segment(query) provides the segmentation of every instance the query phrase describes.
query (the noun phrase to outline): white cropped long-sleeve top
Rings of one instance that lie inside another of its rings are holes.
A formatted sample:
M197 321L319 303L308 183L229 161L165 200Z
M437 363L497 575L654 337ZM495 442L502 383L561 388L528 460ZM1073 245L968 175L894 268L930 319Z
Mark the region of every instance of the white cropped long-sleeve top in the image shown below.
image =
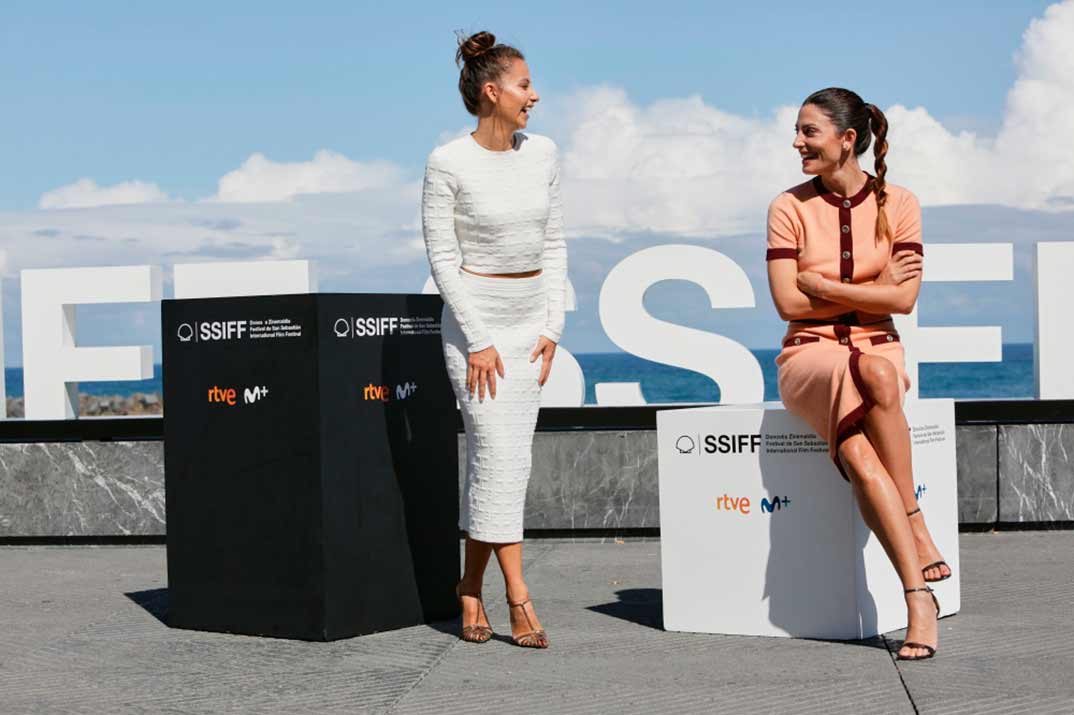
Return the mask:
M459 274L460 265L477 273L516 273L542 269L547 297L548 317L540 334L558 343L564 326L566 252L560 198L558 151L552 140L539 135L516 133L512 150L488 151L469 134L437 148L428 157L423 187L422 206L423 232L432 275L441 295L461 327L471 353L494 344L482 320L469 299Z

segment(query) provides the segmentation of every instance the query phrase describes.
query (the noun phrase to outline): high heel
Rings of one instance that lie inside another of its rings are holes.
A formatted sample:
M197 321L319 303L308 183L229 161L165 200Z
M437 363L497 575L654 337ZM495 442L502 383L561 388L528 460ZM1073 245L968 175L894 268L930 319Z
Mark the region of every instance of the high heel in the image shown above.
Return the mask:
M899 650L905 647L925 649L928 654L921 656L910 656L896 655L897 660L922 660L931 658L937 653L937 648L926 644L910 641L904 641ZM934 603L936 610L936 616L938 620L941 610L940 605L933 591L929 586L916 588L904 589L904 594L909 594L915 592L926 592L930 594Z
M544 649L549 647L549 642L546 632L542 629L535 629L525 608L526 605L530 603L530 598L517 603L512 603L508 597L507 601L509 608L521 608L524 616L530 629L530 631L519 636L512 635L512 641L516 646L533 648Z
M468 642L477 643L484 643L488 641L492 638L493 632L490 626L477 624L465 626L461 626L460 639ZM481 592L461 592L461 581L455 586L455 592L461 609L463 596L472 597L476 598L479 603L478 620L484 619L487 623L487 615L484 608Z
M948 573L937 578L930 579L926 577L925 580L928 583L943 581L951 577L953 571L947 561L941 560L927 565L922 568L922 572L923 576L929 569L946 566L948 570ZM907 517L913 516L921 512L921 508L917 506L917 508L907 513Z

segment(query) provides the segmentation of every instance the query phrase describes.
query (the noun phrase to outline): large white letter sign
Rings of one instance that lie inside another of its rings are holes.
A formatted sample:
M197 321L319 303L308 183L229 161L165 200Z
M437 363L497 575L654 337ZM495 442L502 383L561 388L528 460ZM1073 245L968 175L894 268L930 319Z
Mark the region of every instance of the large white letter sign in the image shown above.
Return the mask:
M909 315L894 315L896 327L902 337L905 353L905 367L912 384L906 396L915 400L918 395L918 364L924 362L997 362L1002 360L1002 333L1001 326L919 327L917 305ZM992 243L968 244L927 244L922 281L934 282L1013 281L1013 243Z
M556 350L551 372L541 392L541 407L579 407L584 404L585 394L585 378L580 365L571 353L560 344ZM565 279L565 312L572 312L576 310L577 302L575 290L569 278ZM440 294L431 275L426 280L422 290L422 294Z
M763 401L764 389L762 371L756 358L741 344L723 336L659 320L646 312L642 299L649 286L664 280L687 280L705 288L713 309L755 307L755 298L748 276L733 260L715 250L691 245L663 245L642 250L624 259L611 270L602 286L599 299L599 317L607 336L623 350L648 360L692 370L708 376L720 387L721 403L753 403ZM597 399L602 405L601 395L620 405L629 397L634 404L643 403L637 383L628 383L612 392L597 385Z
M24 389L26 419L71 419L78 414L78 381L142 380L153 377L153 352L151 346L95 347L76 347L75 305L82 304L159 301L162 293L161 270L154 266L22 270L21 276Z
M317 292L313 263L305 260L282 261L227 262L176 264L173 269L174 283L174 294L176 299L220 297L235 297L261 295L303 294Z
M1037 317L1035 347L1035 362L1037 397L1041 399L1074 399L1074 372L1071 368L1074 342L1070 328L1070 309L1074 302L1074 242L1039 242L1035 257Z

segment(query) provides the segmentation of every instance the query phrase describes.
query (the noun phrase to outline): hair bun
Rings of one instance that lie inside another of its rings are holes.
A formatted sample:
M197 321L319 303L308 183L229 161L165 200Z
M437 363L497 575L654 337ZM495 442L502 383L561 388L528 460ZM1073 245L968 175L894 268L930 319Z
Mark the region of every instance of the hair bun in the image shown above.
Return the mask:
M458 63L472 60L488 52L494 48L496 44L496 36L487 31L480 31L467 37L462 37L461 32L459 34L459 46L456 55L456 62Z

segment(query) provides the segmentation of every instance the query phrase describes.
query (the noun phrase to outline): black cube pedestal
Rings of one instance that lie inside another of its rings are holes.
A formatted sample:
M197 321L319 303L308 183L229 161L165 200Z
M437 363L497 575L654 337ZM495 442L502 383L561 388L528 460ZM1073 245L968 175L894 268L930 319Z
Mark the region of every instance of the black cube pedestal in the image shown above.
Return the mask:
M176 627L313 640L330 640L456 617L459 611L452 588L459 577L456 402L445 373L439 335L441 302L438 296L321 294L163 301L166 507L170 624Z

